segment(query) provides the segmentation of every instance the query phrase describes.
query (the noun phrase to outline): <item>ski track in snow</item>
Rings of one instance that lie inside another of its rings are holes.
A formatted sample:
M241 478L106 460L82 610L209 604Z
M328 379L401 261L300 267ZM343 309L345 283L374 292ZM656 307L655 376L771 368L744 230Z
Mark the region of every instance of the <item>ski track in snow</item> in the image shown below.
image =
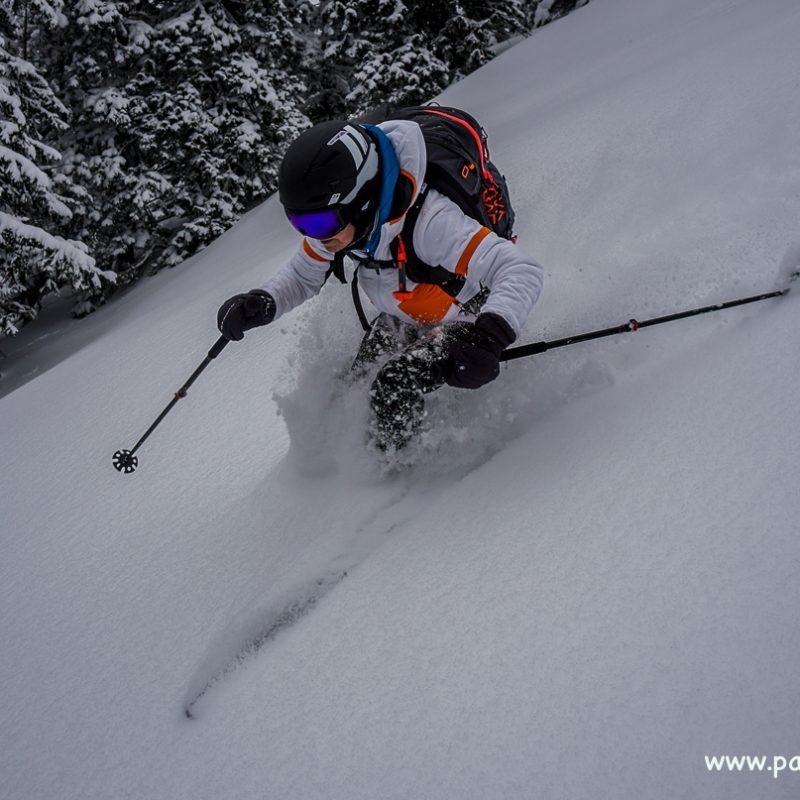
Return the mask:
M207 694L215 686L233 671L245 666L247 661L256 656L263 646L285 630L294 625L311 610L348 575L349 569L339 572L334 572L319 578L311 584L304 587L286 604L267 615L259 615L263 628L256 638L246 642L233 657L225 668L205 681L199 691L193 689L188 692L184 707L185 716L192 720L198 719L194 708Z
M240 616L235 627L221 631L207 651L189 685L183 704L185 717L197 720L196 706L211 690L232 673L243 668L262 651L265 645L299 622L348 576L401 525L424 510L423 492L417 492L412 514L404 504L413 491L413 481L400 481L401 491L387 503L368 512L354 531L345 549L332 559L318 577L281 593L279 597ZM284 466L291 470L295 467L290 463Z

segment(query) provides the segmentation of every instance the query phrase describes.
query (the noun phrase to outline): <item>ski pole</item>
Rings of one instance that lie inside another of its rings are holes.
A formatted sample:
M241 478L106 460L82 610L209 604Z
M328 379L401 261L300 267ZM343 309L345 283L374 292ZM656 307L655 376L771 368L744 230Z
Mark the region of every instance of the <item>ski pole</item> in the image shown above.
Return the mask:
M632 319L625 323L617 326L576 335L556 340L535 342L506 350L500 357L500 361L509 361L545 352L556 348L622 333L635 332L639 329L677 320L739 306L789 294L790 286L783 289L719 304L711 305L641 321ZM799 273L793 273L792 279L797 278Z
M135 453L165 417L177 403L181 399L187 396L189 388L210 363L220 354L229 341L226 337L221 336L209 351L206 357L185 383L175 394L172 400L134 446L131 450L123 449L115 452L112 461L114 467L120 472L127 474L134 472L138 465L138 460Z

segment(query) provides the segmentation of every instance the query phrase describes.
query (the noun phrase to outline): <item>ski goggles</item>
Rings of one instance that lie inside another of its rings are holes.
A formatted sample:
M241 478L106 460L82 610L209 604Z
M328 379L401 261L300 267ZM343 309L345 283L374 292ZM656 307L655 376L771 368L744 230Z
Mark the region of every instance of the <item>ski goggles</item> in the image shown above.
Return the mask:
M342 231L348 223L342 214L340 209L333 208L318 211L298 212L286 210L286 214L293 227L304 235L314 239L321 240L330 239Z

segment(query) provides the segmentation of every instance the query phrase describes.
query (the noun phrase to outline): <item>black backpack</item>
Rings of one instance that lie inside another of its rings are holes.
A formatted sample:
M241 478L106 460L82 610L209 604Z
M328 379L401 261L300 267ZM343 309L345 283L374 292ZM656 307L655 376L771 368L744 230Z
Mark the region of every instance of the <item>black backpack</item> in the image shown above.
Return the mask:
M413 121L420 125L426 144L427 156L426 183L456 203L466 215L479 221L499 236L513 241L514 214L506 181L490 158L485 130L471 115L460 109L434 105L425 105L400 109L388 115L387 119ZM416 220L416 214L412 217L410 229ZM421 205L421 199L414 205Z
M475 219L498 235L512 241L516 240L513 230L515 216L505 178L490 159L485 130L471 115L459 109L432 104L404 108L389 112L386 104L352 121L375 123L388 120L408 120L419 124L426 142L427 160L425 178L426 188L433 188L450 199L468 216ZM406 295L406 277L417 283L435 284L454 297L459 293L465 279L440 266L426 264L414 253L412 233L428 189L422 191L413 205L406 213L403 230L393 243L394 262L388 262L385 266L399 265L397 297ZM369 324L357 293L357 271L352 282L353 298L363 329L369 330ZM344 282L343 254L338 255L330 272Z

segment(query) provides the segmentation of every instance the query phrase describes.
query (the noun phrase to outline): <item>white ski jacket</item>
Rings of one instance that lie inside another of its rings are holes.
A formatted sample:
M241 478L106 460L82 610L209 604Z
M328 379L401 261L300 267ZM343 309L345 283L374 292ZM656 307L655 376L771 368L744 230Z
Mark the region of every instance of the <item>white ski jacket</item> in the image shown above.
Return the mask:
M408 281L406 286L413 296L399 301L392 293L398 289L397 269L359 269L359 285L375 307L406 322L428 326L455 319L463 305L486 287L490 293L481 311L494 313L506 320L518 337L541 291L543 279L543 269L515 244L496 235L477 221L465 215L457 205L437 191L430 189L422 205L413 233L413 247L418 257L427 264L442 267L466 279L455 300L439 286ZM284 267L262 286L276 301L276 318L319 293L335 255L316 240L305 237L299 250ZM402 229L406 214L422 188L426 165L425 143L420 126L411 121L387 121L377 126L386 134L397 156L401 176L413 184L411 200L403 213L383 225L373 259L389 261L393 258L389 246Z

